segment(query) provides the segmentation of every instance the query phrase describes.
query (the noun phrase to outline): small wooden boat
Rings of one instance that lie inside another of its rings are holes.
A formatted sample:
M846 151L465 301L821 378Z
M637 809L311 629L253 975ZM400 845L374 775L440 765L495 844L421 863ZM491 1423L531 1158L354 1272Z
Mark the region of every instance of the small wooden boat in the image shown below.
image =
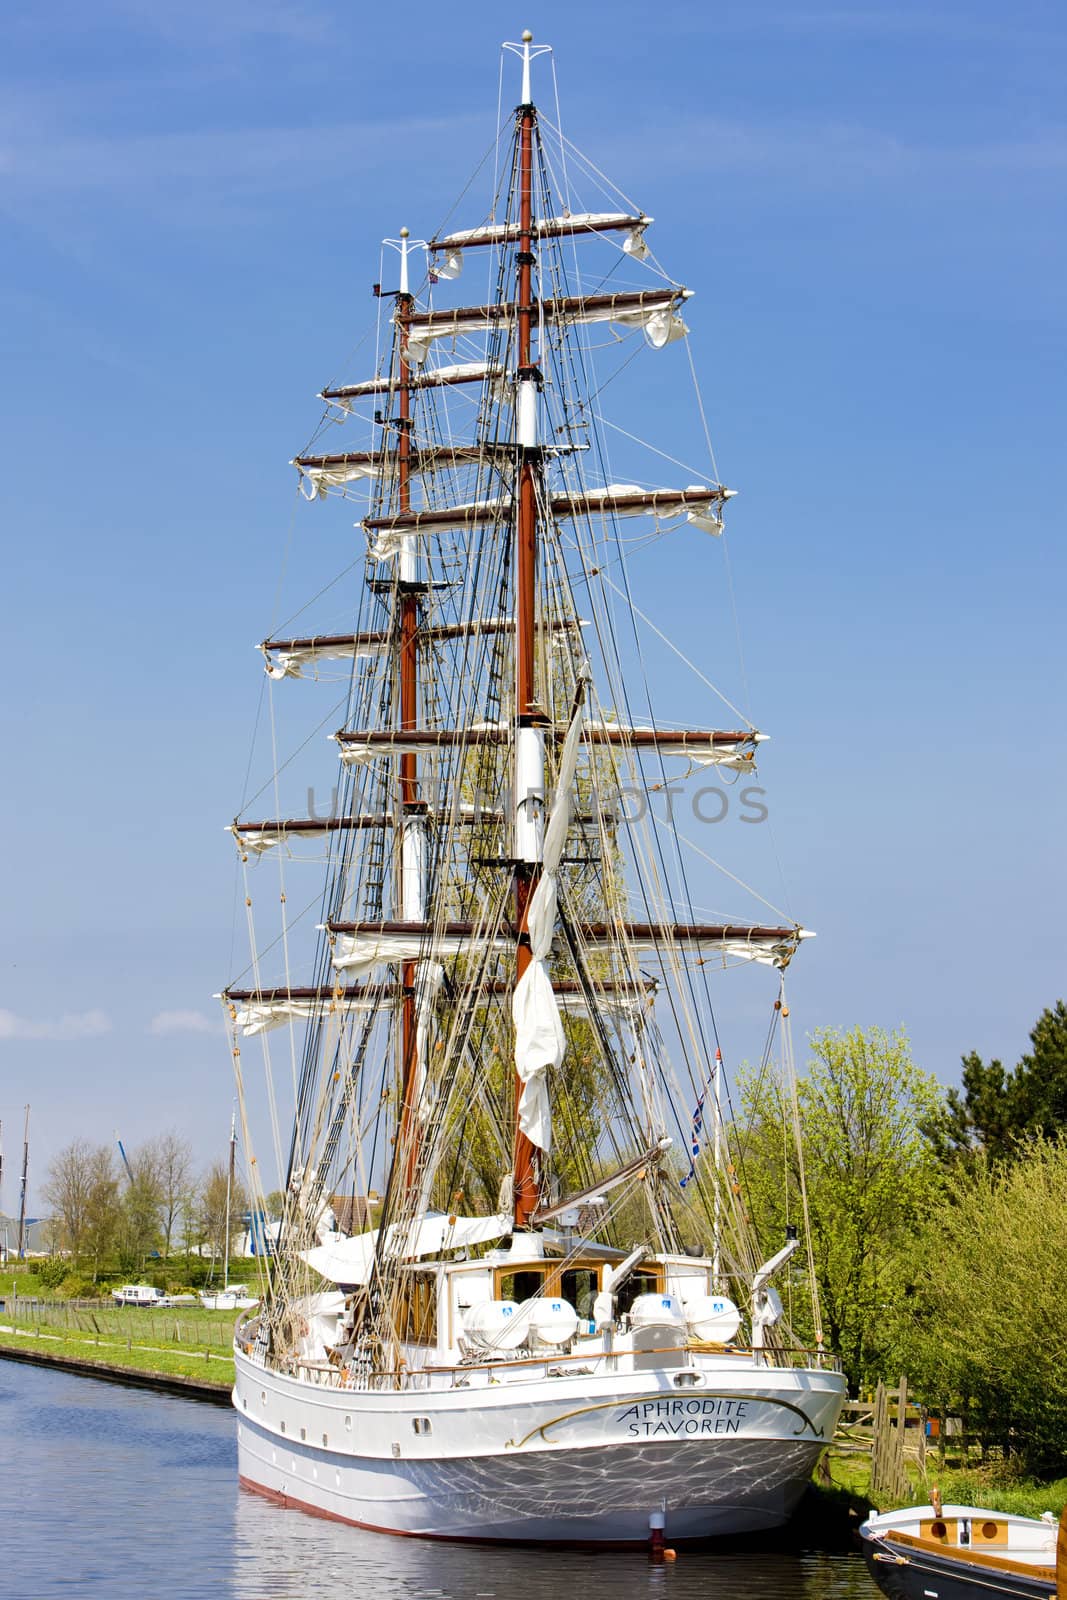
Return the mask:
M1024 1600L1067 1600L1067 1536L1050 1511L1037 1520L964 1505L942 1505L935 1495L934 1503L871 1516L860 1528L864 1556L871 1575L881 1591L892 1600L994 1600L999 1597ZM1057 1588L1057 1549L1059 1545L1060 1580Z

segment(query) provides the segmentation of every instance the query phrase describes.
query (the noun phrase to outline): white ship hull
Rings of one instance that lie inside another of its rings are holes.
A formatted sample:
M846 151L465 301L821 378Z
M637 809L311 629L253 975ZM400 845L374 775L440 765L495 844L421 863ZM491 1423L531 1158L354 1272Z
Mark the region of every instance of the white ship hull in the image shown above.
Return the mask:
M289 1506L384 1532L456 1539L547 1542L645 1543L652 1512L665 1511L668 1540L706 1538L774 1528L787 1520L836 1424L845 1389L839 1374L758 1366L749 1358L695 1358L681 1389L678 1368L644 1372L601 1371L566 1377L501 1373L499 1382L471 1373L470 1386L369 1392L304 1381L261 1367L238 1350L234 1399L238 1412L239 1473L243 1484Z

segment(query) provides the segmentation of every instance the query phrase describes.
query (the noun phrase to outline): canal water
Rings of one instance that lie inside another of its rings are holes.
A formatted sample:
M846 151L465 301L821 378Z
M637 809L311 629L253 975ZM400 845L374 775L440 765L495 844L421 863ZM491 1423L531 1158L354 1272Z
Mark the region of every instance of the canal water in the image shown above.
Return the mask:
M0 1596L5 1600L251 1600L791 1600L872 1600L876 1593L857 1554L685 1551L674 1564L653 1568L642 1554L478 1547L382 1536L280 1509L237 1487L234 1418L230 1410L0 1360Z

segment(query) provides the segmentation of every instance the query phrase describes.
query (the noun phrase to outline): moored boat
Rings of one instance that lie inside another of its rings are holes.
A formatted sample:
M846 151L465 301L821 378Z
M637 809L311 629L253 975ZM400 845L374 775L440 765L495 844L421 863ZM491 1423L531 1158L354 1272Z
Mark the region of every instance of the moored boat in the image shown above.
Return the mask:
M816 1326L813 1350L793 1335L772 1279L806 1259L799 1229L761 1245L749 1228L723 1119L717 975L744 965L773 973L765 1049L789 1049L782 975L807 933L790 919L702 914L672 862L683 845L672 811L656 812L669 772L748 777L764 735L731 707L735 725L720 729L628 710L644 668L629 639L641 624L618 524L644 518L645 538L683 537L695 573L734 493L716 479L673 488L613 481L606 470L595 367L625 339L659 352L684 340L687 290L655 265L645 235L652 219L622 200L595 210L554 188L579 157L532 102L531 67L545 48L523 35L521 97L498 157L499 184L482 224L417 242L399 230L399 288L376 284L383 334L374 376L323 388L330 424L367 423L371 449L307 449L295 459L307 500L367 497L360 611L345 632L315 628L262 642L270 691L339 673L347 720L335 736L342 774L328 813L234 820L252 945L251 976L225 989L247 1150L255 1149L242 1040L260 1038L284 1204L263 1307L238 1322L235 1346L239 1470L243 1483L283 1503L388 1532L486 1540L644 1542L652 1522L673 1541L771 1528L787 1520L836 1424L846 1385ZM290 915L286 875L309 847L327 860L313 915ZM260 870L278 861L282 933L261 938L255 923ZM330 1201L373 1192L377 1226L347 1236ZM441 305L468 256L493 294L478 306ZM251 1158L252 1210L263 1205L263 1163ZM282 1140L279 1095L292 1084L292 1125ZM286 1030L283 1070L270 1057L273 1030ZM607 250L606 265L578 265L591 249ZM623 792L649 801L636 815Z
M1067 1593L1067 1563L1055 1516L1050 1512L1038 1520L966 1505L936 1503L873 1515L859 1528L865 1559L877 1586L892 1600L1052 1600ZM1057 1590L1058 1548L1062 1589Z

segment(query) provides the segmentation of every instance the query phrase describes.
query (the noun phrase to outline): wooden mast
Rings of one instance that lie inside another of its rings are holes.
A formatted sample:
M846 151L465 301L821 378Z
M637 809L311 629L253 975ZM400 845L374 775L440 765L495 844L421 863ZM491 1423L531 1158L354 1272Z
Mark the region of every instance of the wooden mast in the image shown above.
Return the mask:
M412 1186L419 1156L415 1135L417 1119L412 1097L417 1076L417 1039L415 986L416 964L409 960L402 966L401 1065L401 1106L398 1147L402 1155L405 1188ZM407 342L414 301L410 293L407 262L409 229L400 229L401 276L396 305L399 350L398 501L400 515L410 514L411 442L411 397ZM417 728L418 603L413 553L404 549L401 556L400 574L399 655L400 730ZM425 915L425 905L413 903L423 898L420 867L424 852L410 849L409 830L419 830L417 756L409 750L400 756L400 897L405 917L415 908L419 916Z
M535 641L535 592L537 544L535 479L537 456L536 417L538 374L531 360L533 236L532 175L535 108L531 102L529 69L531 32L524 33L523 100L519 107L519 238L518 243L516 408L518 485L515 536L515 604L516 618L515 681L517 738L516 795L517 834L523 809L537 803L521 791L530 776L521 755L523 742L532 743L536 711L534 679ZM516 1071L514 1083L515 1111L513 1154L513 1200L515 1229L528 1229L540 1201L540 1179L536 1148L519 1127L518 1106L524 1084ZM516 849L515 888L515 920L520 936L516 953L516 981L520 980L532 961L529 942L521 937L526 930L529 902L538 876L538 848ZM539 821L525 831L537 837Z

